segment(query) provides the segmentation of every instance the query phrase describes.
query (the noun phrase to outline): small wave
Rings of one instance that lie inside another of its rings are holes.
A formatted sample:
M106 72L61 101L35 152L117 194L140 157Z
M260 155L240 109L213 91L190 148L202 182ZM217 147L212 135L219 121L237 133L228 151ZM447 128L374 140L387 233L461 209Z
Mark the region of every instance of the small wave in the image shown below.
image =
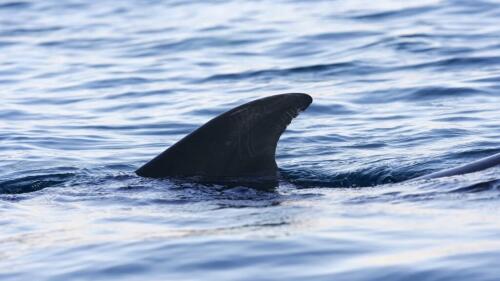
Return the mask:
M255 40L245 39L227 39L207 37L200 38L191 38L170 43L164 43L156 45L151 48L158 51L173 50L182 51L197 50L201 48L209 48L225 46L232 46L247 45L256 42Z
M357 112L354 110L350 109L347 105L337 104L317 104L313 103L308 109L308 114L319 115L345 115L354 114Z
M19 42L11 41L7 41L4 40L0 41L0 48L7 47L9 47L13 45L19 44Z
M486 96L492 94L486 91L467 87L451 87L429 86L427 87L392 89L388 90L367 92L360 97L355 99L356 102L364 104L377 103L400 102L427 102L432 100L447 99L453 98L454 99L482 95Z
M132 98L141 98L153 96L165 96L171 94L176 91L169 89L171 90L162 90L142 91L130 91L122 93L114 94L110 95L105 98L109 99L113 99Z
M311 35L305 36L301 38L307 42L316 41L323 41L337 40L356 39L361 37L374 36L380 35L382 34L378 32L364 31L352 31L350 32L326 32L313 35Z
M67 97L62 97L57 99L45 98L33 98L29 100L23 100L18 103L28 105L32 104L43 105L68 105L83 102L88 101L88 99L79 97L75 98Z
M9 2L0 4L0 9L15 9L28 8L32 5L28 2L19 1L17 2Z
M1 110L0 111L0 118L6 120L10 119L11 120L28 120L38 118L40 117L36 117L26 112L21 110L9 109L3 109Z
M102 38L80 38L82 39L62 40L47 41L37 44L41 47L51 48L72 49L78 50L79 49L84 50L101 49L105 47L108 47L113 44L120 43L122 41L118 39Z
M475 159L475 160L493 155L500 153L500 149L498 148L482 148L478 149L474 149L468 150L454 154L453 155L454 158L462 159L465 158L470 158L471 160Z
M376 21L403 18L420 15L425 13L432 12L438 10L439 6L424 6L420 7L412 7L403 9L388 11L379 12L362 14L350 17L359 20L363 20Z
M483 182L473 184L468 186L462 187L460 187L449 192L454 193L474 193L500 189L500 179L493 179L495 180L491 180Z
M55 174L39 175L27 176L18 178L4 181L0 182L0 194L19 194L33 192L41 190L45 188L54 186L66 182L70 178L75 175L72 173L59 173Z
M48 27L43 27L21 28L3 30L1 33L0 31L0 36L39 36L45 33L48 33L56 31L62 30L63 28L59 26L52 26Z
M448 123L467 122L479 122L485 119L481 118L475 117L473 117L455 116L451 117L442 117L434 119L431 121Z
M140 85L150 83L156 81L156 80L139 77L127 77L123 78L118 78L106 79L94 80L70 86L57 87L50 90L54 92L59 92L79 90L90 89L95 90L122 87L129 85Z
M329 175L307 170L300 171L294 170L280 170L281 175L287 180L300 188L314 188L318 187L337 188L370 187L378 185L399 182L412 178L413 174L400 173L399 171L395 171L389 167L380 167L370 168L348 172Z
M167 52L180 52L199 51L203 49L209 49L213 48L245 46L259 42L254 39L232 39L208 37L198 37L196 38L189 38L171 42L153 43L149 46L144 46L144 44L140 44L140 46L129 51L123 56L128 57L144 57L157 56L162 53Z
M342 62L344 63L321 64L280 69L272 69L249 71L237 73L221 74L213 75L199 81L200 83L218 81L236 81L248 79L270 78L277 77L284 77L293 75L310 74L320 75L322 76L347 74L351 75L356 74L360 75L374 72L378 69L360 62Z
M462 69L468 67L473 68L477 68L483 66L497 66L500 62L500 56L483 56L479 57L456 57L438 60L430 62L420 63L422 64L410 65L403 68L410 69L433 68L443 68L449 71L451 67L452 68L460 68Z
M95 108L93 111L97 113L114 112L120 112L124 111L128 113L130 113L134 111L134 110L153 109L160 104L157 103L159 102L137 102L133 103L125 104L121 104L110 106L106 106L98 108Z
M99 89L106 88L110 88L118 86L143 84L151 82L151 80L149 79L144 78L140 77L130 77L126 78L107 79L92 81L81 85L81 88Z

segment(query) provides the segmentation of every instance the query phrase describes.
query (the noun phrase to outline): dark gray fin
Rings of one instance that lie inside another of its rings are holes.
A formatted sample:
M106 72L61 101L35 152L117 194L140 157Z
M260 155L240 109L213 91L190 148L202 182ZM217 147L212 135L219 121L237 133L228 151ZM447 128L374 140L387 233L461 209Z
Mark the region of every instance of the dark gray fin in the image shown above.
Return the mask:
M200 178L214 183L236 180L240 178L253 179L277 179L277 165L275 161L275 153L278 140L292 119L311 104L312 99L308 94L290 93L265 97L237 107L216 117L179 141L137 170L136 175L153 178L176 177L187 177Z
M416 178L417 179L429 179L445 177L466 174L481 171L495 166L500 165L500 153L498 153L493 155L486 158L481 159L468 164L453 168L436 172Z

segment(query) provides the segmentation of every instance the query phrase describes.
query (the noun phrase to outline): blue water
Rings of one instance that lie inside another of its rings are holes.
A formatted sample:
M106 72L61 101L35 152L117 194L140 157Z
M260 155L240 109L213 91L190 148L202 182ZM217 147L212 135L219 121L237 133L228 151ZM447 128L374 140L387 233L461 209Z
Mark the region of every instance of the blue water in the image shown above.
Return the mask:
M500 273L500 167L472 174L432 180L403 182L407 179L469 162L500 151L500 1L441 1L306 1L298 0L224 1L165 1L143 0L117 1L2 1L0 8L0 280L423 280L498 280ZM209 119L235 106L259 97L286 92L305 92L313 96L315 102L291 124L282 137L276 154L282 177L275 191L262 191L243 187L229 188L137 177L132 171Z

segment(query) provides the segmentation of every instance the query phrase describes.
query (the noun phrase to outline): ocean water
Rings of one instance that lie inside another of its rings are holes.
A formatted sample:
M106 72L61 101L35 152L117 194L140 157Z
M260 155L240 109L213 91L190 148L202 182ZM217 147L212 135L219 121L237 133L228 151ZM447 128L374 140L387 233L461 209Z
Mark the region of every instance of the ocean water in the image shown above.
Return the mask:
M19 1L1 0L0 13L0 280L427 280L498 280L500 275L500 167L466 175L422 181L405 180L479 159L500 152L500 1L438 1L319 1L285 0L235 1L73 0ZM207 186L170 180L155 180L136 177L134 170L211 118L235 106L259 97L288 92L304 92L313 96L315 102L292 123L282 137L276 153L282 176L278 188L266 191L242 187Z

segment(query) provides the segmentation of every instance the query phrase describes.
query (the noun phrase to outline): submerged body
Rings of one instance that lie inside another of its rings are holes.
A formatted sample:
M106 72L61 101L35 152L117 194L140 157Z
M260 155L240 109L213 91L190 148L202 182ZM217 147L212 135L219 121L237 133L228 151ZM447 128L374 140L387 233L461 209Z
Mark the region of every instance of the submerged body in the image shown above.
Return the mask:
M289 123L312 103L312 97L306 94L298 93L290 93L261 98L234 108L214 118L187 136L138 169L135 174L143 177L160 178L172 177L179 178L189 178L196 181L227 184L234 183L253 185L261 183L276 183L278 178L275 156L276 146L281 135ZM500 153L459 167L433 173L416 178L416 180L438 178L470 173L487 169L500 164Z
M437 178L446 177L464 174L476 172L490 168L500 164L500 153L498 153L493 155L461 166L449 169L436 172L416 178L417 179L430 179Z

